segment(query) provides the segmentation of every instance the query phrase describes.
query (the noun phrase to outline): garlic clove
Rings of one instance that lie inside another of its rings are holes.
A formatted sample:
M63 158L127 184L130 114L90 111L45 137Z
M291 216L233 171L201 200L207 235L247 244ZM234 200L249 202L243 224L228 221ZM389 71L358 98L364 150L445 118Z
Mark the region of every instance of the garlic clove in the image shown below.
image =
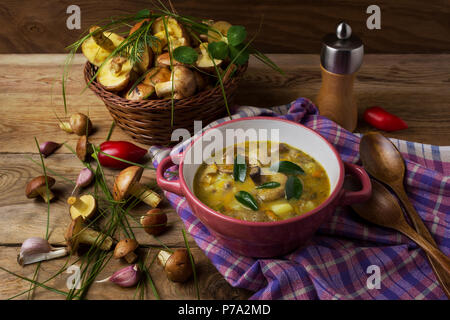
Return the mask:
M76 181L76 184L80 187L87 187L93 180L94 176L93 172L89 169L87 168L85 168L81 170Z
M94 178L94 174L93 173L90 169L86 168L83 168L80 172L78 176L76 181L76 185L71 194L72 196L78 189L79 187L84 188L90 185L92 182Z
M115 272L114 274L104 280L96 281L98 283L109 281L118 285L122 287L131 287L136 285L140 279L141 275L141 270L140 272L139 267L136 263L135 265L128 266Z
M39 147L40 151L44 157L46 157L50 155L56 151L61 145L61 144L52 141L48 141L40 144Z
M67 248L55 248L50 245L47 240L37 237L33 237L25 240L22 245L20 252L17 258L18 263L23 266L24 265L30 264L42 261L53 259L64 256L68 254Z

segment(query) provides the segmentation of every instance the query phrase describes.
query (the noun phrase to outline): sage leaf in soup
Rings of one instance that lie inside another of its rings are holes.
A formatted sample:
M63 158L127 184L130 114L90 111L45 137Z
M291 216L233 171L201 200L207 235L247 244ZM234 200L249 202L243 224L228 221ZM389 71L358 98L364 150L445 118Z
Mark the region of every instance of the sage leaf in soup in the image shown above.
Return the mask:
M258 204L254 197L249 193L245 191L239 191L239 192L235 194L235 198L242 204L247 207L253 210L253 211L257 211L259 208Z
M297 199L298 200L301 196L303 191L303 187L302 183L298 177L294 176L289 176L289 177L286 183L285 189L286 199L289 200L293 198Z
M237 181L244 182L246 177L247 167L245 160L245 158L240 155L237 155L235 158L234 164L233 171L234 180Z
M271 189L275 188L280 187L281 184L277 182L273 181L269 181L271 182L267 182L260 185L255 188L258 189Z
M298 165L292 162L288 161L281 161L271 166L270 170L277 172L283 173L289 175L293 175L304 174L304 170Z
M193 64L197 61L198 57L198 53L192 48L187 46L181 46L174 49L173 54L174 59L182 63L189 64Z

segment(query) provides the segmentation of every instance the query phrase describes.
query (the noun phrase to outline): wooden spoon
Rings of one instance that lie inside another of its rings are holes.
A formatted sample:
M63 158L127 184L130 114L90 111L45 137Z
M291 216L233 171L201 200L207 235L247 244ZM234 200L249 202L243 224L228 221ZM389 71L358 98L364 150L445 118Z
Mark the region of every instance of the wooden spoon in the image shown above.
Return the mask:
M367 202L360 204L353 204L352 207L358 214L358 215L372 223L399 231L419 245L428 254L433 257L434 261L438 263L447 274L450 274L450 259L438 249L431 244L410 227L403 215L403 212L396 198L380 183L372 179L372 196Z
M360 147L360 156L364 167L367 172L375 178L389 186L398 197L405 208L408 215L417 233L427 240L432 245L437 248L437 245L427 228L407 196L403 182L404 181L405 167L404 161L400 153L390 140L378 133L373 132L366 134L361 138ZM427 255L433 270L447 297L450 298L450 275L442 270L433 258Z

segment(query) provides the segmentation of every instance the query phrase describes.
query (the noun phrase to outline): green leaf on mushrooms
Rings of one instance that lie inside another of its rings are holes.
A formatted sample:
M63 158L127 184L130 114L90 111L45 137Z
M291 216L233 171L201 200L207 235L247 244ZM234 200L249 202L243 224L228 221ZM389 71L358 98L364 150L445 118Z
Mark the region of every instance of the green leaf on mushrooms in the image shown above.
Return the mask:
M240 44L244 41L247 36L247 32L245 28L245 27L237 25L233 26L231 26L228 30L227 35L228 43L233 46L236 46Z
M189 64L193 64L197 61L198 57L198 53L192 48L187 46L180 46L173 50L173 55L174 59L182 63Z
M221 41L217 41L219 42L213 42L208 44L208 50L212 58L220 60L224 60L228 55L228 46L225 42Z

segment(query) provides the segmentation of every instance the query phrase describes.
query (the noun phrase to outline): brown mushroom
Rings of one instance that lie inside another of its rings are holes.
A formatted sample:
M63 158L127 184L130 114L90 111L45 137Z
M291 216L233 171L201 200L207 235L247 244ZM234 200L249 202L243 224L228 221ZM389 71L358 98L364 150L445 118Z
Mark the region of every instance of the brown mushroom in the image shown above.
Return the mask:
M114 200L120 201L128 197L128 195L132 195L141 200L145 203L153 207L157 207L162 199L159 195L150 189L143 185L139 183L143 172L143 168L136 166L130 166L121 171L115 180L113 188L113 192Z
M183 248L176 250L172 253L162 250L158 253L158 259L160 263L164 268L164 270L168 279L174 282L185 282L192 276L193 272L192 266L189 255L188 250Z
M182 24L180 24L175 18L165 16L165 24L162 17L156 19L152 26L152 32L155 37L159 39L160 48L164 48L167 44L167 39L169 37L170 47L171 51L180 46L190 46L190 39L188 34ZM168 32L168 37L166 35L166 27Z
M111 249L113 243L113 239L109 236L100 232L94 230L83 226L83 220L81 216L72 221L65 233L65 238L69 252L76 253L79 247L79 244L85 244L93 246L96 246L103 251L107 251Z
M82 51L88 61L98 67L102 64L115 49L119 45L124 41L124 38L117 34L110 32L101 32L99 26L95 26L90 28L90 33L95 32L92 36L86 39L82 44ZM94 31L99 30L96 32Z
M170 81L171 75L171 71L166 67L153 67L146 76L143 82L145 84L154 86L159 83L164 82Z
M95 215L97 206L97 201L92 195L86 194L78 198L73 196L69 197L67 201L70 206L69 210L71 217L73 220L81 216L84 220L92 218Z
M69 122L61 122L60 124L60 128L69 133L74 133L80 136L84 135L88 135L92 133L92 124L89 118L89 117L84 114L80 113L75 113L75 114L70 115Z
M158 235L162 233L166 230L167 226L167 214L159 209L151 209L143 216L141 216L140 222L144 228L145 232L151 235Z
M121 91L126 88L129 82L131 77L132 65L130 61L124 57L118 56L113 58L106 61L104 65L100 68L98 72L97 81L107 90L113 92L117 92Z
M197 90L197 92L200 92L204 90L208 87L208 80L206 79L207 77L197 71L194 71L194 76L196 84Z
M143 52L141 56L141 60L138 62L133 66L133 70L134 70L139 73L144 73L148 68L150 66L153 64L153 59L154 57L152 49L148 47L145 47ZM145 19L135 24L130 30L129 35L131 35L135 32L145 23L150 21L149 19Z
M207 49L209 44L205 43L201 43L198 49L200 53L196 62L196 66L200 69L206 72L215 72L216 69L215 66L217 67L222 64L222 60L216 59L213 60L210 55Z
M76 148L76 153L79 159L84 162L88 160L90 156L90 152L92 152L92 148L90 142L89 144L88 139L86 135L84 135L79 138Z
M269 175L261 175L261 183L270 182L276 182L280 183L280 186L275 188L269 189L257 189L257 196L263 201L273 201L281 198L285 196L285 188L287 180L287 176L281 173L276 173Z
M170 81L159 83L155 85L156 93L158 97L166 97L171 95L173 88L174 94L174 99L182 99L191 96L195 93L196 89L196 84L194 74L191 70L185 67L181 66L174 66L173 69Z
M232 26L231 24L225 21L217 21L211 25L211 30L208 31L208 42L224 41L224 42L228 43L227 36L228 29Z
M55 179L49 176L47 176L48 189L48 197L47 194L46 180L45 176L39 176L29 181L26 187L26 191L25 191L27 198L35 198L39 196L41 196L43 200L47 203L51 201L54 197L54 194L50 191L51 187L55 184Z
M185 66L187 65L183 63L176 60L177 59L172 58L172 63L171 65L170 56L168 52L166 52L159 55L156 60L156 66L162 67L179 66Z
M134 252L138 247L139 246L138 242L134 239L123 239L116 244L113 256L115 259L119 259L123 258L130 264L134 263L137 259L138 257L136 253Z
M154 87L143 83L139 83L131 92L126 92L125 98L132 101L141 101L147 99L153 95L155 91Z

